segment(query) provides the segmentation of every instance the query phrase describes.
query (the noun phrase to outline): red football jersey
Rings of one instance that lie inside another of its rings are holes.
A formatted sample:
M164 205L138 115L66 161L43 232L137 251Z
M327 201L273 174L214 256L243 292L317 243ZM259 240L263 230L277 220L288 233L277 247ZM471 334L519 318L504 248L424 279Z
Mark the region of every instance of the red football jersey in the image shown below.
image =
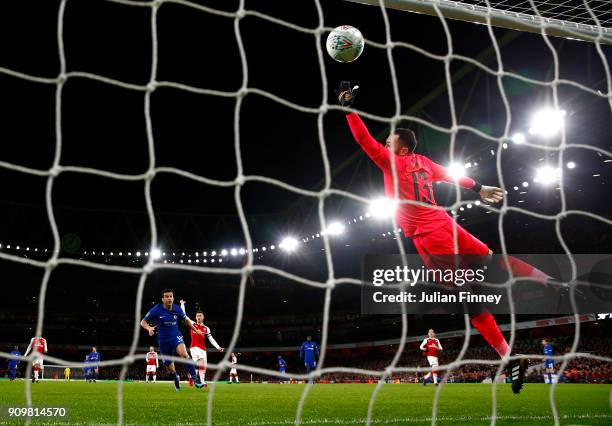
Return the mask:
M436 338L428 338L426 339L425 339L422 345L420 346L425 348L426 354L427 356L438 357L439 353L440 347L441 346L439 340Z
M46 341L45 339L41 337L42 338L32 338L32 351L36 351L42 354L44 353L46 346Z
M148 352L146 356L146 359L147 365L157 365L157 353L155 352Z
M427 204L428 206L405 204L400 204L396 213L396 220L406 236L421 234L435 230L452 220L445 210L437 206L434 196L432 184L439 181L455 182L465 188L470 189L474 187L475 181L468 177L462 177L456 181L450 176L446 168L419 154L394 155L396 173L398 182L399 200L412 200ZM395 199L395 189L393 176L390 150L378 142L372 137L364 124L356 113L351 113L346 116L351 130L355 139L366 153L377 165L383 171L385 194L390 199Z
M204 335L200 335L191 330L191 347L197 347L203 350L206 350L206 337L210 334L210 330L207 326L194 323L194 327L199 330L203 332Z

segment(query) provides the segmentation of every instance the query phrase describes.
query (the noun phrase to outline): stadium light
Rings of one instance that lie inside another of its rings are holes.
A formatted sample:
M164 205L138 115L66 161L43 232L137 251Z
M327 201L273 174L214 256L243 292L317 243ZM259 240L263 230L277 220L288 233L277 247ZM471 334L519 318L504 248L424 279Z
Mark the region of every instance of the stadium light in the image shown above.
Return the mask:
M397 208L397 201L395 200L384 197L372 200L369 205L369 214L374 217L379 219L392 217L394 215Z
M557 168L553 168L549 166L543 166L537 170L536 175L534 181L538 183L547 184L553 183L557 181L561 173L561 169Z
M161 256L161 251L159 249L156 249L152 250L151 254L153 258L154 259L156 260L160 258Z
M230 251L230 252L232 256L236 256L238 254L238 250L234 248L233 247Z
M526 181L525 180L522 184L523 187L527 188L529 185L530 184Z
M560 130L564 124L564 118L567 113L563 110L555 110L551 108L545 108L535 113L531 122L531 126L529 130L530 134L537 135L546 138L556 135Z
M327 227L325 231L328 235L338 235L342 234L345 230L345 226L342 223L338 222L331 222Z
M572 161L569 161L566 165L567 168L570 169L574 169L576 167L576 163Z
M295 238L291 237L287 237L283 239L279 245L279 247L288 252L291 252L296 250L299 243Z
M514 134L511 139L513 143L517 144L521 144L525 143L526 139L525 135L523 133L519 132L518 132Z
M239 250L239 254L242 255L244 255L246 251L245 250L244 248L240 248Z
M226 249L222 249L221 252L221 256L227 256L228 252Z
M141 252L139 251L137 251L136 254L137 257L140 257L141 256Z
M456 163L452 163L454 164L450 164L447 168L449 176L454 179L457 180L462 177L465 176L465 168L463 165Z

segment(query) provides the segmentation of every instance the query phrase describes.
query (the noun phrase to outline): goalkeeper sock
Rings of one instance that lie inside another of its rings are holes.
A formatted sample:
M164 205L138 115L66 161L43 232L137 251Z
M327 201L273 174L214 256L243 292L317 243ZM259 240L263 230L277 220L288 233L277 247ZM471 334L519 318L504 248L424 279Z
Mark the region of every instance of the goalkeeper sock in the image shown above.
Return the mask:
M509 351L509 347L496 322L492 314L487 312L473 316L471 319L471 323L480 333L483 337L495 350L501 357L505 356Z
M551 277L545 273L531 265L519 259L512 256L508 256L508 261L510 268L512 272L515 277L530 277L537 281L544 283ZM503 270L507 270L506 262L504 260L502 256L498 259Z

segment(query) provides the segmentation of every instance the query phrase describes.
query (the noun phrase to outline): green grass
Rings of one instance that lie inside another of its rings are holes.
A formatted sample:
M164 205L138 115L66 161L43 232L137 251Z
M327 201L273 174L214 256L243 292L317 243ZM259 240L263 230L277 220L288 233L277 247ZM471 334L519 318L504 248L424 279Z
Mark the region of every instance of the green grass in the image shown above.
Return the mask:
M304 385L244 384L217 384L214 395L213 424L218 425L258 424L262 426L292 424ZM124 422L128 424L204 424L206 419L206 400L210 392L184 386L180 393L176 393L171 383L161 382L156 384L124 383ZM69 382L43 382L32 385L33 406L64 406L70 409L69 422L85 424L98 423L113 424L117 422L117 382L85 383L81 381ZM305 404L302 417L305 424L362 424L367 414L368 403L375 386L366 384L322 384L313 386ZM432 386L391 384L382 386L373 413L373 424L430 424L436 387ZM561 424L612 425L612 413L609 402L612 385L559 385L555 394ZM438 423L444 425L490 424L492 386L480 384L450 384L442 387L438 408ZM527 384L520 396L512 394L509 385L499 385L497 391L498 425L544 425L553 423L549 399L549 386L542 384ZM25 405L24 382L0 381L0 406Z

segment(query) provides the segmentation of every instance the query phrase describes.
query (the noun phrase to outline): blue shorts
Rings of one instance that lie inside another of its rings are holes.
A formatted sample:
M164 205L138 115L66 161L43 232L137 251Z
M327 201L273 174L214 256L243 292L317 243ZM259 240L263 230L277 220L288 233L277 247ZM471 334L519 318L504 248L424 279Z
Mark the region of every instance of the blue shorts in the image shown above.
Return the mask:
M279 372L284 374L286 371L286 369L285 368L281 368L280 367Z
M316 367L316 361L306 361L305 364L306 367L310 367L311 369Z
M183 335L178 335L163 341L158 341L160 353L163 359L166 355L167 356L172 356L176 355L176 347L181 344L184 344ZM164 359L163 362L164 365L167 366L171 365L174 361Z
M545 362L545 368L548 369L553 369L554 367L554 361L551 359L546 359Z

